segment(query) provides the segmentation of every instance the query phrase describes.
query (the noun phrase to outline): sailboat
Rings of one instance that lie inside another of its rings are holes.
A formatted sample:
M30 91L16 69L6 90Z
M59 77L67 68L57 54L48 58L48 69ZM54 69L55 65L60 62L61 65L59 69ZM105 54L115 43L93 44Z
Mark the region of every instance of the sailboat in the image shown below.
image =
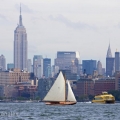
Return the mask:
M46 105L72 105L77 103L76 99L71 88L69 81L65 79L61 71L60 72L58 76L53 85L43 100L44 101ZM66 82L68 86L68 90L66 90Z

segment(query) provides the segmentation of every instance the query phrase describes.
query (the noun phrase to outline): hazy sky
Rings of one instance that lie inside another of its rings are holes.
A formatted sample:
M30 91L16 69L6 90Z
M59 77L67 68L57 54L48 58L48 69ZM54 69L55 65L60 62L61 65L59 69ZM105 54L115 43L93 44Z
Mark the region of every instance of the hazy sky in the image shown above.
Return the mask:
M79 51L80 53L81 60L91 59L100 60L105 68L105 63L106 55L108 47L110 41L113 58L116 50L120 51L120 0L0 0L0 54L2 54L6 57L7 63L13 62L13 51L14 31L19 21L19 7L21 2L22 12L23 24L26 28L28 41L28 58L32 59L34 55L43 55L44 59L47 55L48 58L52 58L52 62L56 56L57 51Z

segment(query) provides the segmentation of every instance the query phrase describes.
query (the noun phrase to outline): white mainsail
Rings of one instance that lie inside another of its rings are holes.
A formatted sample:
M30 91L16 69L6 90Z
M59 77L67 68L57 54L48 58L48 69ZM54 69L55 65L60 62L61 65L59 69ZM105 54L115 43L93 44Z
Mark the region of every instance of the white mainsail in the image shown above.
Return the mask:
M68 92L67 101L71 101L76 102L76 99L70 85L69 81L67 79L68 88Z
M44 101L65 101L65 80L63 75L61 71L58 76L53 85L43 100Z

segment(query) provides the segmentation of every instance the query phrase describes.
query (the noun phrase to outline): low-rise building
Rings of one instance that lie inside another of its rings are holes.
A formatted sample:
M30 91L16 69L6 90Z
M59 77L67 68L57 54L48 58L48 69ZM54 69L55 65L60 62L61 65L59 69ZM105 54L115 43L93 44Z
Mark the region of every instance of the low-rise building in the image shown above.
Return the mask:
M115 89L115 78L106 78L108 79L104 79L96 80L94 83L94 95L100 94L104 91L116 90Z
M0 85L0 97L5 98L11 98L19 96L18 95L18 90L17 90L15 85Z
M116 71L115 76L115 90L119 90L120 92L120 71Z
M92 79L81 79L77 81L76 85L76 89L74 89L75 96L80 97L78 96L87 95L94 95L94 83Z
M74 89L75 96L79 96L78 97L82 95L95 95L100 94L104 91L116 90L115 89L115 78L111 78L107 79L109 78L105 79L88 79L84 78L86 79L79 79L76 83L76 89Z
M18 95L19 97L23 97L33 99L35 99L36 96L35 95L37 91L37 85L32 85L31 82L21 82L16 85L16 89L18 90Z
M28 82L29 80L34 78L34 77L33 73L30 73L26 71L22 71L19 69L13 69L13 71L0 71L0 85L13 85L18 83L19 82Z

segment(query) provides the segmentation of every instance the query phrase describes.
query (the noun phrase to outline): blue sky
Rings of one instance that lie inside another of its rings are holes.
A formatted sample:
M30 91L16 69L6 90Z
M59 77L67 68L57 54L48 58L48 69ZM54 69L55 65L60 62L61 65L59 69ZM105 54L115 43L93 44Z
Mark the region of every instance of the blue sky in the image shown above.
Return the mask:
M62 0L9 0L0 0L0 54L3 54L6 58L7 63L13 62L13 51L14 31L19 21L19 6L21 2L22 12L23 24L26 28L28 40L28 58L32 59L34 55L43 55L44 59L45 57L52 58L53 63L56 56L57 51L79 51L80 53L81 60L93 59L102 61L103 67L105 67L105 60L108 47L110 41L113 58L116 50L120 51L120 21L120 0Z

